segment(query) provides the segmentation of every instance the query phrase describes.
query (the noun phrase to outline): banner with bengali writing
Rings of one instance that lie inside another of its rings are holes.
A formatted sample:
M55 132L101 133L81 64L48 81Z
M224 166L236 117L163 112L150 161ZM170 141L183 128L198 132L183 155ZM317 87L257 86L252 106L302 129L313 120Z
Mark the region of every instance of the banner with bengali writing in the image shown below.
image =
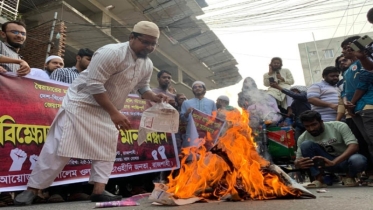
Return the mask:
M193 110L189 116L188 125L190 128L188 132L191 132L185 136L191 140L193 140L186 143L190 145L187 146L190 146L198 144L198 141L194 141L197 139L204 139L205 141L204 147L205 146L207 150L210 150L217 142L221 132L225 125L225 121L216 117L207 114L200 111L196 109L193 109Z
M0 156L2 163L0 166L0 192L11 191L24 190L31 172L37 161L40 152L46 139L49 128L57 112L68 89L68 85L50 80L43 80L30 77L18 77L10 73L0 75ZM149 102L141 99L135 95L131 95L127 99L125 104L121 112L127 116L131 123L131 129L127 131L121 131L118 139L116 159L112 172L111 177L122 177L153 172L164 171L180 167L174 134L152 133L148 134L145 142L140 147L137 143L139 123L144 110L151 106ZM87 181L90 174L91 160L71 159L70 161L57 177L52 185L57 185Z

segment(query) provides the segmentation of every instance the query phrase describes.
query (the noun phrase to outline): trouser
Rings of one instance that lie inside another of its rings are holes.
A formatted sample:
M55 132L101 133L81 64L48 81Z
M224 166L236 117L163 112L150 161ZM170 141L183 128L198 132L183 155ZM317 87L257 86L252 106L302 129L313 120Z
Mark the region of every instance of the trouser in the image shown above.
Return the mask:
M351 177L356 177L357 173L361 172L365 170L367 165L367 160L363 155L359 154L353 154L346 160L334 166L330 167L326 167L325 170L329 172L342 173L347 173ZM331 155L325 151L325 149L318 144L314 142L310 141L304 141L300 146L301 152L303 157L307 157L312 158L315 156L321 156L326 158L330 160L333 160L337 157ZM312 176L316 176L320 174L320 170L316 167L312 167L310 168L311 174Z
M358 113L352 118L357 127L358 128L367 144L368 149L370 154L371 160L373 160L373 110L363 110Z
M373 161L369 151L368 143L367 142L352 118L346 118L346 123L349 127L354 135L356 137L359 144L359 152L357 153L361 154L367 158L368 166L367 165L367 170L373 170Z
M62 129L64 124L65 118L65 114L61 113L49 130L46 141L39 156L35 166L30 176L27 186L33 188L40 189L44 189L48 187L52 184L54 180L70 160L70 157L66 157L58 156L57 153L58 148L62 134ZM90 174L89 183L97 182L106 184L107 183L113 167L114 162L109 161L105 161L93 160L91 165L91 169Z

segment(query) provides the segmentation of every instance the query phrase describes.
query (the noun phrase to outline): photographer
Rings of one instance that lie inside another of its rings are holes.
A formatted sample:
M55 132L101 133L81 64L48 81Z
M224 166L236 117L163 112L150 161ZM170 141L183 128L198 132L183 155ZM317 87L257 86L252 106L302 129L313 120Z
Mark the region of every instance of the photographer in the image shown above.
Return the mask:
M373 70L373 52L372 54L367 50L363 50L356 51L352 50L351 46L351 42L347 47L348 47L350 51L352 51L354 55L361 63L364 69L369 70ZM370 48L371 53L373 50L373 46L371 45L367 47Z
M296 168L305 169L310 169L311 175L315 177L315 181L307 186L317 188L326 186L323 181L323 168L329 172L338 172L347 173L347 177L343 178L344 186L358 186L355 180L356 174L364 171L367 165L367 160L363 155L357 154L358 148L358 143L355 137L345 123L334 121L324 123L319 113L314 111L306 111L300 115L300 121L307 130L298 138L298 151L297 149L295 164Z
M370 37L367 37L365 42L362 41L359 36L359 39L354 40L347 46L349 47L351 51L353 51L355 56L359 59L363 67L367 70L373 70L373 44ZM368 12L367 15L367 21L373 24L373 8L371 8ZM349 46L354 45L359 45L360 42L360 46L361 44L360 50L354 50ZM361 49L364 48L366 49Z

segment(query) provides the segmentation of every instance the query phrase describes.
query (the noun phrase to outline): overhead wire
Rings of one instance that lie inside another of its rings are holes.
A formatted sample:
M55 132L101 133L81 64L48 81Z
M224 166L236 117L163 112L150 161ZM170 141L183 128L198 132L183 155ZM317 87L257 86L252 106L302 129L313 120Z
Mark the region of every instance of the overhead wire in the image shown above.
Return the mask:
M213 29L220 32L219 34L245 33L250 32L266 32L270 33L274 31L279 32L295 31L310 30L308 29L321 30L336 26L334 25L325 25L309 27L301 26L312 23L320 23L325 20L322 15L334 13L341 11L343 7L345 11L345 6L341 4L346 1L331 1L321 0L317 1L303 0L299 0L294 3L276 7L267 11L263 9L271 3L278 2L278 6L289 1L281 0L279 1L266 1L267 4L262 4L261 6L254 8L257 11L248 15L242 15L238 12L238 16L234 16L227 18L223 15L216 16L210 21L216 21L218 24L209 24L208 21L205 29L199 25L196 24L189 29L196 28L206 30ZM78 33L88 29L84 29L87 28L98 27L102 29L108 28L115 29L132 29L133 25L114 25L110 22L103 23L99 25L76 23L65 21L67 23L68 27L66 34ZM258 3L254 4L256 1L251 0L239 3L228 7L224 7L224 9L229 8L234 9L234 5L241 7L240 12L244 12L244 10L253 5L259 5ZM184 30L189 28L185 27L187 23L170 26L168 29L173 30ZM359 2L355 2L355 5L350 5L350 9L363 5ZM344 14L341 16L331 17L331 19L343 18ZM261 26L248 29L244 26ZM234 15L235 10L227 12L230 15ZM242 27L238 30L233 30L238 26ZM100 41L101 37L100 36L95 39ZM343 24L339 23L337 27L337 28ZM204 11L215 11L208 9ZM228 2L226 1L221 1L221 3ZM93 40L96 38L88 38ZM214 8L216 12L218 9Z
M356 21L361 13L362 10L364 6L367 1L368 0L365 0L364 3L360 9L357 15L356 16L356 17L351 25L350 29L348 30L347 35L350 31L352 27L353 28L354 25ZM334 60L329 63L333 63L335 58L336 58L337 53L334 53L333 59ZM332 40L334 36L334 34L328 45L329 47L329 45ZM340 52L338 51L342 49L338 46L339 48L336 49L340 49L336 52ZM328 48L327 46L326 50ZM366 20L365 23L367 22ZM363 28L365 25L364 23L364 25ZM324 58L323 56L323 58L322 61ZM361 31L360 32L361 34Z
M344 16L348 10L350 5L350 1L349 1L344 13L337 26L336 29L335 29L333 34L332 37L328 43L327 47L324 49L328 49L328 48L337 32L340 25L342 21ZM321 62L321 60L324 60L322 59L318 61ZM319 70L322 71L322 69ZM334 56L333 59L334 61ZM314 71L313 69L312 72ZM323 56L322 58L324 58ZM319 57L318 59L320 59ZM316 43L315 44L316 46ZM334 55L335 57L335 54Z

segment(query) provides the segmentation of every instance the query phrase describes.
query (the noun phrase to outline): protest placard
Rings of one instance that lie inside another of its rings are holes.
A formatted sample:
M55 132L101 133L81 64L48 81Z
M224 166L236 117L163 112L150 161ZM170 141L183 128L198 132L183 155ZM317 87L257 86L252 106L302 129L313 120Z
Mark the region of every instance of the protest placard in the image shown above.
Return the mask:
M21 190L25 189L32 169L34 167L44 143L50 126L57 112L68 89L68 85L53 81L40 80L29 77L24 78L12 76L10 73L5 75L0 75L0 102L1 106L0 111L0 156L2 163L0 166L0 192ZM149 133L146 137L145 141L140 147L137 143L138 139L138 130L142 113L146 109L150 107L150 103L141 99L135 95L130 95L127 99L125 104L121 112L128 117L131 123L131 128L126 131L121 130L118 137L117 152L116 158L112 172L111 177L123 177L138 174L169 170L180 167L174 135L172 134L157 132ZM70 161L57 177L52 185L57 185L87 181L90 174L91 160L71 159Z

